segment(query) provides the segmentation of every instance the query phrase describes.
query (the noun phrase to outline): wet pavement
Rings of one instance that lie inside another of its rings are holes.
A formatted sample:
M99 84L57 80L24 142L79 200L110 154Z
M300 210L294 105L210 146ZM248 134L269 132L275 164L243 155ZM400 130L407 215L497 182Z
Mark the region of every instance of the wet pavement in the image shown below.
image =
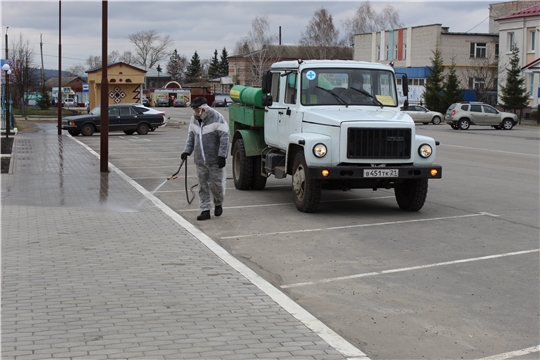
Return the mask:
M111 164L108 173L100 173L100 161L94 152L66 134L58 136L55 125L47 125L39 132L17 134L14 145L10 173L1 175L2 207L2 359L219 359L368 359L364 354L234 258L208 237Z

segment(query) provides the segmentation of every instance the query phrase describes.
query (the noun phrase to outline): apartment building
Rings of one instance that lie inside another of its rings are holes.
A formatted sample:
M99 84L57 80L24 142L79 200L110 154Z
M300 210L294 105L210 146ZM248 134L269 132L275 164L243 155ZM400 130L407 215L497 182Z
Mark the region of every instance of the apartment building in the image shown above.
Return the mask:
M393 62L397 73L404 73L408 75L410 88L409 99L410 103L422 103L426 82L430 72L429 68L432 64L433 52L438 48L441 53L444 67L449 68L453 63L462 88L470 90L465 93L467 100L479 100L494 104L496 100L499 40L498 34L467 33L451 33L448 27L444 27L440 24L427 25L356 35L354 43L354 60L387 63ZM398 80L398 87L402 87Z

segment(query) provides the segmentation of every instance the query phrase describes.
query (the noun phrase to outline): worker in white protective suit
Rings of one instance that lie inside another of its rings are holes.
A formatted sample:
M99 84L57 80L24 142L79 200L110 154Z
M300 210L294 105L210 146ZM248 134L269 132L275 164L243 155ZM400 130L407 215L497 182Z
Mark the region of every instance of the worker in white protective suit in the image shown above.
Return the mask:
M191 106L193 110L193 114L189 125L187 142L180 159L186 160L189 155L193 154L193 158L197 169L197 176L199 184L199 205L201 213L196 220L206 220L211 218L210 210L212 205L212 197L213 199L215 216L221 216L223 211L223 204L225 193L225 187L226 173L225 168L229 142L229 127L224 117L217 111L211 108L204 97L197 97L192 101Z

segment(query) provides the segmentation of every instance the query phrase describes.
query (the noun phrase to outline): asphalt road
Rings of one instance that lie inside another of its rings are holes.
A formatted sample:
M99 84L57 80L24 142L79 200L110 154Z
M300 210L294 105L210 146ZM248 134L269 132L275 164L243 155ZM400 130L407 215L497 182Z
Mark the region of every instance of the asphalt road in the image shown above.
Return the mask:
M312 214L299 213L294 205L290 176L282 180L270 178L264 191L239 191L234 188L229 157L226 200L222 217L203 222L196 222L198 198L190 206L186 199L183 171L178 179L165 182L166 178L177 170L185 141L190 109L161 108L172 118L167 126L145 136L110 133L109 138L109 161L203 231L232 254L277 287L373 359L483 359L538 359L539 331L539 232L539 153L540 137L538 127L517 126L510 132L472 126L468 131L454 131L447 125L417 125L417 132L440 141L436 162L443 166L443 179L430 181L427 202L421 211L413 213L400 211L392 190L324 191L319 211ZM99 152L100 146L99 135L77 138ZM188 188L196 183L194 164L188 162Z

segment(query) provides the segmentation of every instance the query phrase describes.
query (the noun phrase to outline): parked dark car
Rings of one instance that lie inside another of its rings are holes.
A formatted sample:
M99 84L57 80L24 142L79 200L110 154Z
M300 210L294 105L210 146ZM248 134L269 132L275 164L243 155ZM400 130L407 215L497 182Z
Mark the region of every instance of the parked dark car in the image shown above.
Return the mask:
M173 103L173 106L176 107L186 107L187 105L187 103L183 97L181 98L176 98Z
M217 95L216 98L214 102L212 103L212 107L227 107L229 106L227 105L232 103L232 101L230 98L226 97L220 97L219 99Z
M149 98L144 97L142 101L142 103L143 105L148 107L149 105L150 107L150 103L148 99Z
M168 107L170 106L169 99L167 98L163 98L159 97L157 101L157 107Z
M140 135L146 135L149 131L153 131L166 123L165 114L156 110L137 104L119 104L117 105L109 105L109 131L123 131L125 134L130 135L136 132ZM77 136L81 134L84 136L90 136L95 132L100 132L100 123L101 111L100 106L96 106L87 114L67 117L62 119L62 129L67 131L73 136Z

